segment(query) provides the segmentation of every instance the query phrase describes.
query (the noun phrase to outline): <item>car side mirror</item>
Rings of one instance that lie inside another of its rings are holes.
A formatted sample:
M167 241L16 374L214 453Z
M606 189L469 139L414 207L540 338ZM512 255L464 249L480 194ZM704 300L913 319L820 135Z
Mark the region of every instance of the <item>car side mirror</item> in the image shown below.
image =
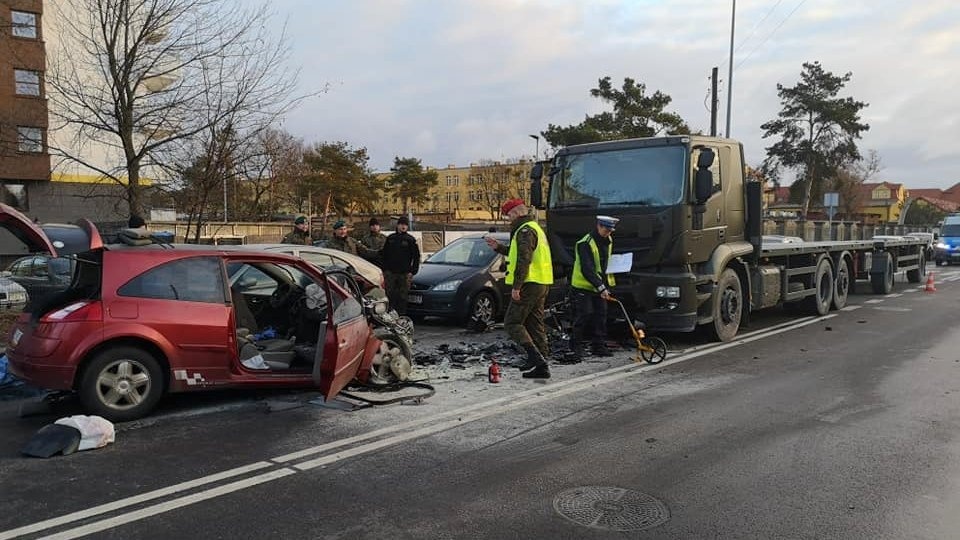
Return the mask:
M530 190L530 201L532 207L539 208L543 208L542 185L543 170L544 168L542 162L537 162L532 168L530 174L531 183Z
M241 289L247 289L252 287L257 284L257 280L252 277L244 277L239 280L238 285Z
M697 170L695 175L694 194L697 204L703 204L713 195L713 181L712 172L710 168L713 164L716 156L711 148L701 148L697 161Z

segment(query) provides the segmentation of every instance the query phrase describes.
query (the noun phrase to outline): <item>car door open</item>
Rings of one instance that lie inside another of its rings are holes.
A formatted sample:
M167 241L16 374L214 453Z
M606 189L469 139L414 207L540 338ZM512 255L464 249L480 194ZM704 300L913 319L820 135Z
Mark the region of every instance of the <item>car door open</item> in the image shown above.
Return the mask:
M321 327L321 334L318 338L317 356L314 362L313 379L326 400L333 398L351 381L355 378L362 362L366 344L369 338L370 328L364 315L362 305L349 293L325 276L322 286L312 292L316 302L326 302L327 324ZM325 298L318 295L320 291L326 292Z

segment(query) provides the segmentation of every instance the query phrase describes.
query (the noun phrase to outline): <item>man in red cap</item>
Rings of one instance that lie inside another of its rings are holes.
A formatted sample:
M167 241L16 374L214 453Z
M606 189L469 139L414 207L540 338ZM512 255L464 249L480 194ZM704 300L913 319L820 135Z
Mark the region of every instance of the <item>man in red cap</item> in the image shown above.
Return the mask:
M504 327L510 337L527 352L527 361L520 366L524 378L550 378L550 373L546 358L549 354L549 350L544 322L544 306L548 291L553 282L552 261L548 241L543 230L529 213L523 199L511 199L502 204L501 213L511 220L511 237L509 246L504 246L491 237L486 238L487 244L497 252L507 256L507 273L504 281L511 286L511 301L508 306L504 321Z

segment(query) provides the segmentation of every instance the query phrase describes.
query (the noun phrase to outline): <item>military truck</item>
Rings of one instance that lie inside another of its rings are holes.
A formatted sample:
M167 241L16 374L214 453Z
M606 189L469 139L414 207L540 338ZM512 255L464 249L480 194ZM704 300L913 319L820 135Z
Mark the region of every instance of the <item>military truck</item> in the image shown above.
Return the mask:
M868 280L874 293L887 294L893 290L895 273L904 272L910 283L919 283L927 270L922 241L913 237L870 240L764 243L762 239L762 185L746 180L742 144L732 139L684 135L624 140L578 145L561 149L550 162L537 164L532 168L531 204L546 211L546 229L556 263L571 264L574 242L595 227L595 215L604 214L621 218L614 236L614 255L627 256L629 270L616 275L615 295L623 301L631 315L655 330L688 332L703 327L719 341L731 341L755 310L778 306L819 316L844 307L858 280ZM544 194L545 172L550 179Z

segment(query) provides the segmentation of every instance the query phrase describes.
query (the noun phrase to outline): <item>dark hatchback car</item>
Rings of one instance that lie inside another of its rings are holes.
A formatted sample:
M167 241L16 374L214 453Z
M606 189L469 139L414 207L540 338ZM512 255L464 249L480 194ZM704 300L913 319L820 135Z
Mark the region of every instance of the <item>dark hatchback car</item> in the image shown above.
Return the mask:
M458 324L466 324L472 317L489 323L501 316L506 306L505 267L501 268L505 258L491 249L484 240L484 236L491 236L503 244L509 243L509 235L505 233L490 233L486 235L477 233L455 240L426 259L413 279L408 299L407 314L415 317L434 316L454 319Z

